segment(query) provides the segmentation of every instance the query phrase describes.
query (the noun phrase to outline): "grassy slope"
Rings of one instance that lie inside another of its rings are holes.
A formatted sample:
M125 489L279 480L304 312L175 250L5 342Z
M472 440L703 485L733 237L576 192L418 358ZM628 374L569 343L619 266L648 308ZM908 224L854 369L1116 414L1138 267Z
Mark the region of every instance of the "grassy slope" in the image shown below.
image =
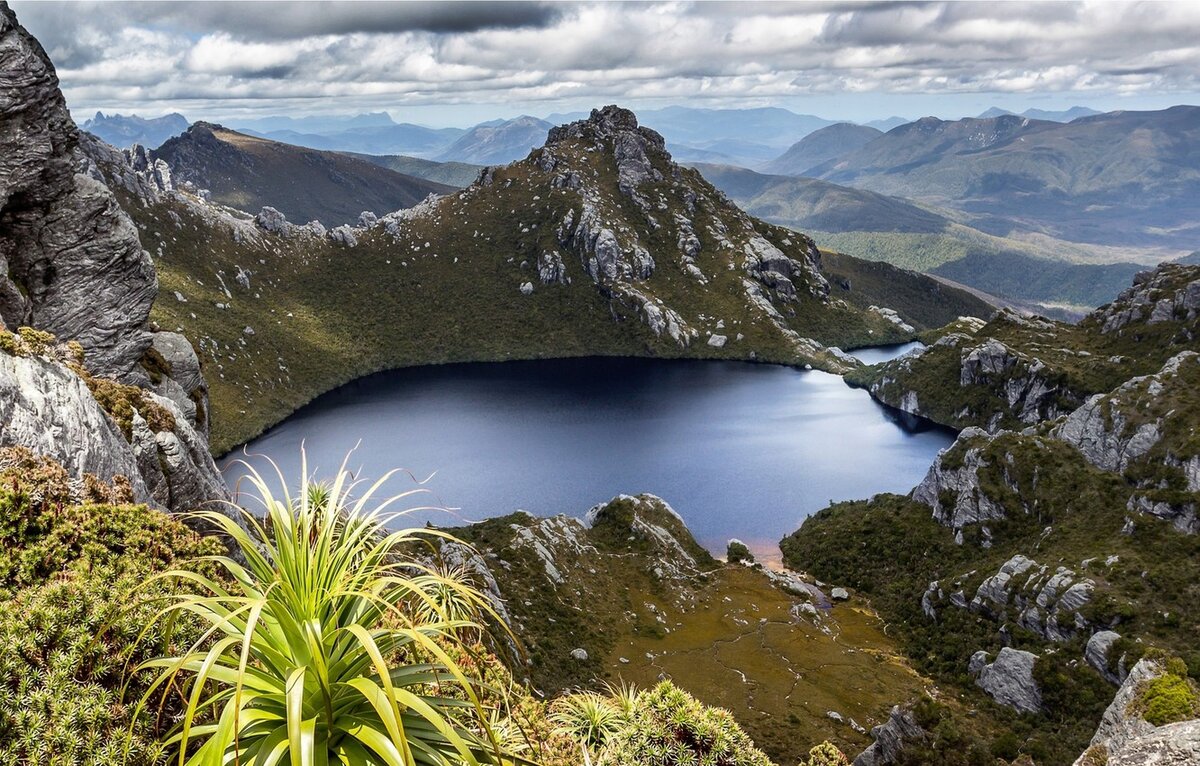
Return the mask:
M835 252L822 252L822 268L832 287L832 295L864 308L870 306L872 300L886 300L886 305L902 313L910 322L927 327L938 326L938 322L948 316L989 317L994 311L994 307L971 294L886 263L861 259Z
M708 572L684 583L655 575L663 552L630 535L626 527L602 524L587 531L580 541L586 547L572 554L556 546L555 565L565 580L556 586L547 578L545 566L530 547L514 544L515 531L532 523L531 517L516 513L456 531L488 557L531 661L529 668L534 685L550 695L560 689L623 679L650 688L662 673L707 704L729 708L757 745L780 763L795 763L813 744L829 738L847 752L858 752L870 739L825 715L831 709L868 727L883 721L892 704L918 696L925 684L896 654L896 647L874 615L857 604L839 605L818 624L792 612L804 599L774 587L761 572L707 561ZM574 648L585 648L589 656L585 662L569 657ZM493 556L506 562L498 567Z

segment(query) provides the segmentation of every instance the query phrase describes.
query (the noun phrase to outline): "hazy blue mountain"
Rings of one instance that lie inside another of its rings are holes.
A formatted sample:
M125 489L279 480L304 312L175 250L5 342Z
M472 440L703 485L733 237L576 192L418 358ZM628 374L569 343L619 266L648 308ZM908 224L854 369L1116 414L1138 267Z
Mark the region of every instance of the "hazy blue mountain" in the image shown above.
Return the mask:
M526 157L532 149L544 145L548 130L554 125L536 117L522 116L514 119L477 125L463 134L434 158L440 161L449 161L485 165L505 164Z
M379 156L363 154L349 153L351 156L403 174L459 188L467 187L478 178L482 166L456 162L439 162L415 157L400 155L389 155Z
M782 175L803 175L810 169L857 149L882 135L881 131L876 128L848 123L838 123L818 130L806 136L792 146L784 153L762 167L764 172Z
M1066 243L1049 242L1039 245L994 236L954 220L950 214L897 197L838 185L813 178L763 174L737 167L699 163L694 165L706 178L746 211L760 218L808 233L822 246L855 256L942 276L969 287L1024 305L1045 303L1096 306L1113 299L1144 266L1132 263L1102 264L1070 263L1060 259L1072 248Z
M784 149L810 133L836 122L811 115L801 115L782 108L732 109L702 109L678 106L640 112L642 124L661 133L668 141L703 148L709 143L726 139L734 139Z
M259 134L266 134L279 131L290 131L307 134L336 132L354 128L389 126L396 124L387 112L377 112L345 115L293 117L289 116L269 116L258 118L231 118L227 120L231 128L243 131L253 131Z
M864 125L875 128L881 131L886 132L903 124L907 124L910 120L902 117L895 116L884 119L868 121Z
M571 112L552 113L543 118L548 122L555 125L565 124L586 118L590 115L588 111L573 111Z
M456 128L443 128L437 129L408 123L394 124L356 127L327 133L303 133L291 130L278 130L264 133L252 130L241 131L248 134L305 147L330 151L339 151L379 155L397 154L428 157L443 150L466 132Z
M1019 114L1019 116L1040 120L1059 122L1069 122L1077 118L1102 114L1102 112L1086 107L1076 106L1065 110L1045 110L1034 108L1029 108ZM1017 113L997 107L991 107L980 114L977 118L984 119L1017 114Z
M746 167L744 163L729 155L684 144L668 142L667 148L675 161L685 163L707 163L740 167Z
M116 147L126 148L135 144L140 144L149 148L156 148L168 139L182 133L188 129L189 122L182 114L174 113L156 118L143 118L136 115L106 114L99 111L94 116L83 123L80 127Z
M1001 236L1024 231L1081 243L1192 250L1200 239L1200 106L1179 106L1157 111L1120 111L1078 118L1066 124L1013 115L947 121L929 117L897 128L852 152L811 170L813 174L826 180L962 211L976 228Z

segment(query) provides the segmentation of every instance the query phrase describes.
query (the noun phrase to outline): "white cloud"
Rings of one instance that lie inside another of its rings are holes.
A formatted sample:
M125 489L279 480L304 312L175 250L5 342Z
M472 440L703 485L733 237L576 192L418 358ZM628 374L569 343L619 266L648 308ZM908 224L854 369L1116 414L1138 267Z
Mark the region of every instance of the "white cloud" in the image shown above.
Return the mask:
M211 115L233 110L271 110L321 99L321 112L435 103L493 105L664 99L703 105L763 104L819 94L1065 93L1150 94L1195 93L1200 79L1200 3L1109 3L1105 2L860 4L720 3L347 3L12 3L20 18L43 42L55 61L70 104L82 108L133 108L149 114L183 106L194 113Z

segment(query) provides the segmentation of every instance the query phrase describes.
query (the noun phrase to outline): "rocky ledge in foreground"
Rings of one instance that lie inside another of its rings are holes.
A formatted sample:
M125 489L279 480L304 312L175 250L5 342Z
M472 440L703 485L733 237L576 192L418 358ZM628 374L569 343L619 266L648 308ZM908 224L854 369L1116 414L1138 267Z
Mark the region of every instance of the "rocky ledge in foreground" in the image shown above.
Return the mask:
M119 475L128 479L134 499L180 512L228 496L208 450L208 390L196 354L187 339L176 333L156 332L147 319L159 287L150 255L142 249L136 227L101 180L75 171L83 161L78 149L80 136L67 111L53 67L41 46L18 24L8 5L0 2L0 424L0 447L25 447L58 460L79 480L87 473L108 481Z

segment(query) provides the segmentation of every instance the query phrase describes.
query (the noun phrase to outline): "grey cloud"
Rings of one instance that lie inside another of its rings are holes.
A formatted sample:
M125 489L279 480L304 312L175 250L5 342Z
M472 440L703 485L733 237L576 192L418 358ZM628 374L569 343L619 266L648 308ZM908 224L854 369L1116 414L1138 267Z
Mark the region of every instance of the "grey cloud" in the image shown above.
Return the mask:
M1200 72L1200 11L1188 4L1050 3L620 3L211 3L117 2L13 3L20 18L51 51L71 103L87 109L142 103L150 113L183 106L210 113L228 105L323 102L325 110L351 111L366 106L396 108L415 103L496 104L574 99L580 102L634 98L763 103L812 94L847 92L901 93L1079 91L1125 93L1133 89L1163 93L1194 88Z
M545 27L554 23L560 13L560 6L539 2L518 2L514 0L445 0L441 2L356 2L349 0L333 0L328 2L218 2L211 0L180 2L169 0L122 0L115 2L91 0L47 0L43 2L17 4L21 17L36 16L61 22L64 37L79 23L165 25L195 33L223 31L236 36L254 39L285 39L327 34L384 33L423 31L438 33L458 33L493 28Z

